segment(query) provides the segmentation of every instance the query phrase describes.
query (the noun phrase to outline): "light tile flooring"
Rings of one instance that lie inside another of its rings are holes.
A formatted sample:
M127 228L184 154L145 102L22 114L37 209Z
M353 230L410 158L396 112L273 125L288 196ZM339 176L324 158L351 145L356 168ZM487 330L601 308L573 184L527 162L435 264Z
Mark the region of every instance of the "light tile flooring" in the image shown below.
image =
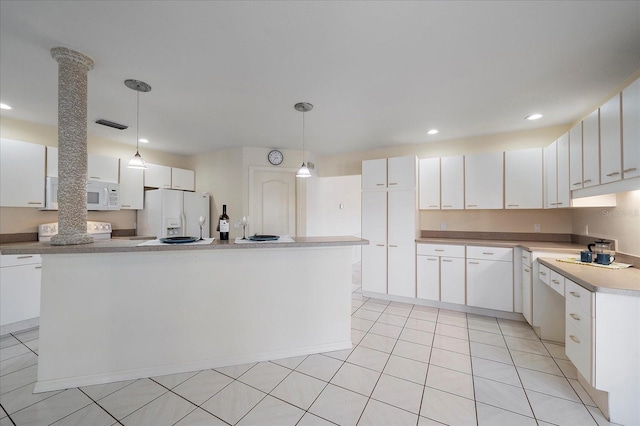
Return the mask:
M609 424L576 379L576 370L565 355L563 346L541 341L526 323L372 299L363 296L355 284L352 299L352 331L353 349L349 350L137 380L33 394L38 358L38 329L0 338L0 425L72 425L93 426L126 425L149 426L172 425L357 425L537 425L605 425Z

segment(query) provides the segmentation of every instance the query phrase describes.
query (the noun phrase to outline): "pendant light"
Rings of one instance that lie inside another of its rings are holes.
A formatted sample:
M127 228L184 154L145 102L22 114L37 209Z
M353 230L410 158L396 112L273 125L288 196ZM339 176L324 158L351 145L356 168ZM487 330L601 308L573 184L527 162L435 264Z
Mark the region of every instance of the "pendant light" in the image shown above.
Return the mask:
M311 173L306 165L304 160L305 152L305 128L304 113L309 111L313 109L313 105L307 102L301 102L294 105L294 108L298 111L303 113L303 130L302 134L303 146L303 161L301 166L296 173L296 177L302 178L306 178L311 177Z
M137 111L136 134L136 154L132 157L127 166L128 168L139 169L146 169L147 167L145 162L139 153L139 100L140 92L147 92L151 91L151 86L144 82L137 80L131 79L125 80L125 85L129 88L133 90L137 91Z

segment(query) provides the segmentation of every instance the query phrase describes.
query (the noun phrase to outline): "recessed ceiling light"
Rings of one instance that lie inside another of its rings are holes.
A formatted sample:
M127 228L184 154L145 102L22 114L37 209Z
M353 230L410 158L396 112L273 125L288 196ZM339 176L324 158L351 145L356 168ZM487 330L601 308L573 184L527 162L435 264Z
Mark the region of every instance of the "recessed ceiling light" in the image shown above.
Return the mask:
M12 108L12 107L6 104L2 103L0 103L0 109L7 110L11 110Z
M539 119L544 115L537 113L535 113L530 115L526 117L525 118L525 119L530 120L535 120Z
M149 140L142 138L141 137L138 141L141 143L149 143Z
M430 129L427 133L430 135L434 135L438 133L439 131L436 129Z

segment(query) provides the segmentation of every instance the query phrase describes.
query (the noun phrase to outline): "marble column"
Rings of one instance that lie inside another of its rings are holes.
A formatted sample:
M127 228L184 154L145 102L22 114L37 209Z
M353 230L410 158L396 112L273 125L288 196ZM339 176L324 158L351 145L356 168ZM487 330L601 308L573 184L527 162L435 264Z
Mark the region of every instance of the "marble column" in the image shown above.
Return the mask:
M84 244L93 242L93 237L87 233L86 225L87 213L86 206L87 152L87 73L95 65L92 59L76 51L62 47L51 48L51 55L59 63L58 82L58 191L58 234L51 239L51 245L65 245Z

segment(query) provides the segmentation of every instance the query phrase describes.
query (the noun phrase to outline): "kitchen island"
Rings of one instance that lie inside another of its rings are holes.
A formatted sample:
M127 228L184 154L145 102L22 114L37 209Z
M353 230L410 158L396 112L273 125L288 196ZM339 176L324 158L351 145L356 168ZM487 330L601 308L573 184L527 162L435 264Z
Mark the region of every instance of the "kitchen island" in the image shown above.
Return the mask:
M356 237L296 237L294 243L275 243L237 244L219 241L209 245L185 245L139 246L140 241L122 240L97 241L86 245L61 246L39 243L2 247L1 254L41 254L43 259L38 377L34 392L39 392L247 363L351 348L350 326L351 302L352 247L369 243Z

